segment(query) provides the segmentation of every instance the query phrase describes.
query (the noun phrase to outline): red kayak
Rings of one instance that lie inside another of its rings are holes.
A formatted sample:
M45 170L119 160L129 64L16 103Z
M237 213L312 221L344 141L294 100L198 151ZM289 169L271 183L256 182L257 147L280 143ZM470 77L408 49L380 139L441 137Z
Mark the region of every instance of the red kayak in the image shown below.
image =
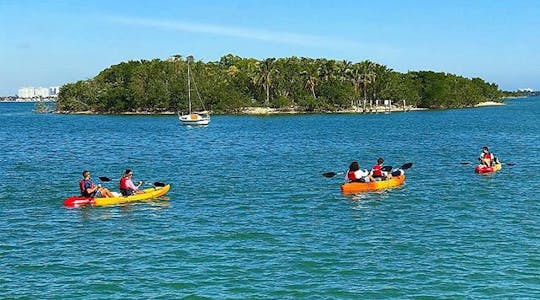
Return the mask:
M493 173L497 171L501 170L502 167L501 164L496 164L490 167L483 165L477 165L475 169L475 172L479 174L486 174Z

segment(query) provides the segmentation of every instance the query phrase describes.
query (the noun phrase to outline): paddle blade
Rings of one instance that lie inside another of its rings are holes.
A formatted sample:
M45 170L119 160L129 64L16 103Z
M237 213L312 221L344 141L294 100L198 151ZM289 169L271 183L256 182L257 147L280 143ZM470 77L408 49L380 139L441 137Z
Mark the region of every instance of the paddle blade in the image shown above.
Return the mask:
M413 164L414 163L411 162L407 163L401 166L400 169L405 170L411 168Z
M394 177L395 177L399 176L403 174L403 171L401 170L397 170L395 171L394 171L390 174Z
M158 187L162 187L166 186L166 184L161 182L154 182L154 184L153 182L154 186Z
M381 170L385 172L387 172L391 171L393 167L391 166L383 166Z
M509 166L513 166L516 164L514 163L504 163L505 165Z
M100 181L107 182L111 181L111 178L106 177L102 176L98 177Z
M321 174L325 177L330 178L335 176L336 175L338 174L334 172L328 172Z
M470 162L462 162L459 164L466 165L470 164Z

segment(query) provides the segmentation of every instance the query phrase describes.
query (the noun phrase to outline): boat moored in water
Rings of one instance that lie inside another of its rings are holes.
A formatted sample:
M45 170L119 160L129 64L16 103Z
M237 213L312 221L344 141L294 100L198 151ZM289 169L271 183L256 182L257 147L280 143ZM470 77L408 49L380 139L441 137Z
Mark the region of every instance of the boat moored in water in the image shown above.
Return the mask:
M210 117L209 114L195 113L190 113L192 114L183 115L179 115L179 119L182 124L184 125L199 126L204 125L208 125L210 121Z
M192 80L191 75L191 70L190 65L193 61L193 56L187 56L187 73L188 81L187 79L188 91L188 113L183 115L178 112L178 118L182 125L193 126L204 126L210 124L210 115L207 111L201 112L192 112L192 107L191 90L192 92L191 84ZM204 105L196 88L195 81L193 81L195 89L200 101L204 111L205 110Z

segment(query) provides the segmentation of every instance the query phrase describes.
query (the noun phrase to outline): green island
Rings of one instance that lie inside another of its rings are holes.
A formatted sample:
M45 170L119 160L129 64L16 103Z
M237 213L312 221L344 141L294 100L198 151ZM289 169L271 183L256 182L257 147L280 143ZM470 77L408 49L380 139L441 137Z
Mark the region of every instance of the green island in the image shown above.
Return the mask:
M192 75L197 83L195 87L205 105L194 102L194 109L207 109L216 114L268 113L269 110L280 113L370 112L384 106L397 110L462 108L471 107L486 102L501 103L504 96L513 96L500 90L497 84L487 82L480 78L468 78L444 72L420 71L397 72L386 66L367 60L355 63L346 60L318 59L300 57L253 59L229 54L214 62L195 61L191 65ZM174 55L166 60L156 59L123 62L106 68L93 78L62 85L56 105L56 113L101 113L105 114L138 113L164 114L186 111L188 103L187 68L187 57Z

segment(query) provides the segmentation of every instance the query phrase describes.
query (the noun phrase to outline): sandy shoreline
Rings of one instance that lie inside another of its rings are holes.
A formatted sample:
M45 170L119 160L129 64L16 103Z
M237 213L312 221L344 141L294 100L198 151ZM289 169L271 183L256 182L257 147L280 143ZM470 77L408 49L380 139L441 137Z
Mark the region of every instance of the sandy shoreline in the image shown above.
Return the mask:
M506 104L502 102L488 101L486 102L482 102L474 106L477 107L494 106L502 106Z
M364 112L361 108L357 110L355 109L351 109L332 111L322 111L312 112L300 111L293 108L285 109L280 109L265 107L244 107L233 113L229 113L217 114L220 115L268 115L291 114L351 114L378 113L401 112L416 111L429 110L426 108L406 107L406 109L394 107L390 108L379 106L368 109ZM115 113L119 115L174 115L178 113L170 111L158 112L152 112L140 111L138 112L129 112ZM88 115L101 114L91 111L79 111L75 112L63 111L59 111L58 114L73 114Z
M326 113L333 114L333 113L338 114L373 113L405 112L410 111L414 111L429 110L426 108L406 107L404 110L402 107L395 107L375 106L370 109L362 110L362 108L356 109L353 108L349 109L333 111L307 112L303 111L299 111L293 108L287 109L279 109L263 107L245 107L239 110L238 114L243 115L261 115L284 114L308 114L317 113L322 114Z

